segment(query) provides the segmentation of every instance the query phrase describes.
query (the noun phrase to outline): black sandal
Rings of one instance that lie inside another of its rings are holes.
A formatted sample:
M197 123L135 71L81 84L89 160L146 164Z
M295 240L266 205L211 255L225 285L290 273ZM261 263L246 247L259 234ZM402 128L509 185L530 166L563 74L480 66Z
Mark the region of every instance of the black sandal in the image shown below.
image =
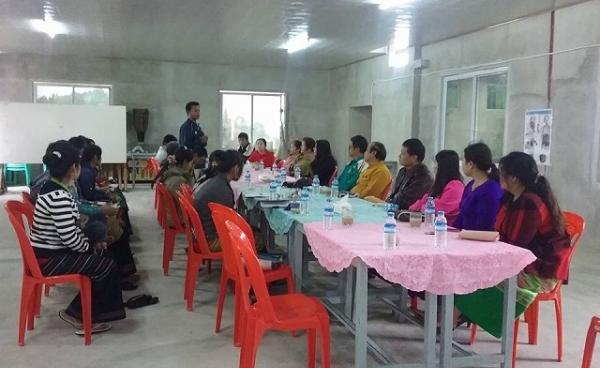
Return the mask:
M159 298L144 294L140 294L132 297L127 300L124 304L127 308L131 309L135 309L159 303Z

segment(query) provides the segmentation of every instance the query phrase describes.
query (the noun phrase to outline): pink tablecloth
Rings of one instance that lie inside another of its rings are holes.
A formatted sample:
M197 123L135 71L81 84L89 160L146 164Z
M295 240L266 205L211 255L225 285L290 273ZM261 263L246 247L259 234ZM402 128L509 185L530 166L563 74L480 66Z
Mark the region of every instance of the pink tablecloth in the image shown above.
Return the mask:
M336 223L331 231L325 231L321 222L305 224L304 230L312 251L321 265L330 271L338 272L350 266L353 259L358 258L374 269L387 280L416 291L426 290L439 295L452 294L467 294L479 289L491 287L510 277L517 275L524 267L537 258L528 250L500 242L482 242L458 239L458 233L452 232L448 233L448 245L446 249L433 248L434 235L425 235L421 228L412 228L403 223L398 225L399 246L390 250L383 249L383 224L355 224L349 228Z

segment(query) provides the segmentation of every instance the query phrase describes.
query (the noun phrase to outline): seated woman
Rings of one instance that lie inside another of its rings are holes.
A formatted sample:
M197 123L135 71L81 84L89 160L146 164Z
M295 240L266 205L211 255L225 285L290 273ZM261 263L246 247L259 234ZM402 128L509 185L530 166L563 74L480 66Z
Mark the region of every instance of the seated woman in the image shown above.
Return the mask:
M301 154L298 158L294 166L294 171L296 167L300 167L301 177L305 178L311 176L311 164L315 158L315 147L316 143L314 139L309 137L305 137L302 139L301 150Z
M184 147L179 147L175 153L174 157L174 161L170 168L162 175L161 182L164 183L167 189L172 196L177 207L177 215L179 219L182 219L181 214L181 210L179 206L178 193L182 184L187 184L191 186L193 185L193 177L191 172L193 165L193 156L192 151ZM170 227L174 225L172 214L168 213L167 222Z
M286 169L289 176L294 176L294 171L295 165L299 158L300 158L302 146L302 142L298 140L293 140L289 146L288 153L288 157L284 161L282 167Z
M501 241L530 250L538 259L530 264L518 275L516 318L535 300L538 293L551 291L556 285L558 281L566 279L568 272L568 258L571 251L569 236L566 232L562 213L549 183L545 177L540 175L535 160L529 155L522 152L512 152L500 160L500 179L502 187L506 191L497 217L496 226ZM477 324L494 336L501 337L503 301L503 290L498 286L493 288L480 290L468 295L456 295L455 305L465 318Z
M214 167L216 174L198 187L194 194L194 204L197 211L200 216L209 247L213 251L219 251L221 247L216 229L211 216L211 212L208 206L209 203L214 202L234 209L235 202L233 190L230 185L230 181L237 181L241 176L243 166L241 156L237 151L232 150L228 150L220 153L220 162Z
M167 150L167 145L172 142L177 142L177 138L173 135L169 134L166 134L163 139L162 144L159 148L155 156L155 158L160 166L160 163L161 165L163 161L167 159L168 155Z
M495 164L493 163L491 151L487 145L483 143L474 143L465 148L464 153L464 160L463 171L466 176L473 179L467 185L464 190L460 205L460 212L455 221L453 226L460 229L483 231L490 231L494 230L496 218L503 192L499 182L499 174Z
M460 172L459 165L459 156L454 150L441 150L435 157L436 169L434 183L430 192L425 194L421 199L409 206L409 210L417 212L423 211L429 197L435 198L435 211L444 211L448 223L451 227L459 212L459 206L461 198L463 194L464 186Z
M103 255L103 243L98 243L96 248L90 242L79 226L79 212L69 189L78 177L81 169L78 150L65 140L53 143L43 159L43 163L49 168L51 178L42 188L35 204L34 217L30 236L34 252L39 262L42 273L46 276L50 276L76 273L88 276L92 283L92 312L93 332L103 332L112 328L107 322L125 318L121 289L119 282L119 272L114 261ZM83 334L81 320L82 316L80 295L76 295L66 310L59 313L60 318L75 327L77 334Z
M215 176L217 172L216 169L221 160L221 158L225 151L221 150L215 150L209 155L208 160L208 164L206 170L204 170L203 174L196 182L194 189L209 179Z
M337 163L332 154L330 143L326 140L316 140L316 147L315 158L310 165L309 177L304 177L292 184L285 184L285 186L298 188L311 185L314 178L318 176L321 186L328 186L330 180L336 169Z
M267 150L266 141L263 137L256 140L255 148L251 155L249 156L247 161L251 163L256 164L263 162L264 167L268 168L272 167L273 163L275 163L276 158L273 152Z

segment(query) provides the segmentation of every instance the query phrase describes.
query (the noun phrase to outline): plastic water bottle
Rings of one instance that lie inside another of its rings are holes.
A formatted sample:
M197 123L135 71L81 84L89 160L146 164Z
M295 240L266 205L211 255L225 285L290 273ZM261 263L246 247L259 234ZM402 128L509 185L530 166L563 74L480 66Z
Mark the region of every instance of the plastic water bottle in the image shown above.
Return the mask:
M279 172L280 177L282 185L286 182L287 177L287 173L285 168L281 168Z
M396 245L396 221L394 217L394 212L388 212L386 220L384 224L383 231L383 245L384 249L393 249Z
M249 169L246 169L244 173L244 181L246 185L250 186L251 184L251 174Z
M304 189L303 189L300 196L300 213L303 215L307 215L309 212L309 200L310 198L308 190Z
M290 206L290 212L297 214L301 212L300 203L300 199L297 191L296 191L291 195Z
M295 166L294 171L294 177L297 181L298 180L301 178L301 168L299 166Z
M324 209L323 216L323 221L324 229L327 230L331 230L332 228L334 213L334 205L332 199L328 198Z
M272 200L276 200L277 198L277 191L278 187L277 183L273 181L273 182L270 183L269 190L269 199Z
M318 175L315 175L312 181L312 186L313 194L316 195L320 193L320 181Z
M262 160L259 162L258 169L260 172L264 171L264 161Z
M444 211L439 211L435 220L435 244L434 244L436 248L442 248L442 249L447 247L447 221L444 214Z
M271 168L273 175L277 175L275 174L278 173L278 168L276 163L274 161Z
M331 185L331 197L334 198L338 198L339 196L339 182L337 177L335 177Z
M424 214L424 220L425 234L434 234L435 209L435 202L433 197L429 197L426 203Z

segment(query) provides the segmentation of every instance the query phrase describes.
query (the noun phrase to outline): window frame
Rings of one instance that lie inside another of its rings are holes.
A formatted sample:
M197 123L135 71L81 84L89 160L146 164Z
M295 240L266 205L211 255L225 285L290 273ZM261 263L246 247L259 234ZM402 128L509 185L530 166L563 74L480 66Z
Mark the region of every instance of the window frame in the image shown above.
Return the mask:
M506 95L504 113L505 111L502 147L502 155L507 154L507 134L510 100L509 92L510 88L510 78L509 67L505 66L493 69L481 70L442 77L441 115L440 124L438 128L438 147L440 150L445 148L446 118L446 112L447 108L446 103L448 82L452 81L470 79L472 80L472 91L471 122L470 135L468 144L475 141L477 132L477 99L478 85L477 81L478 77L482 77L502 74L506 74ZM487 110L487 103L483 108ZM493 112L498 110L489 110Z
M80 105L75 103L75 88L79 87L90 88L107 88L109 91L109 105L113 105L113 86L109 84L87 83L56 82L50 81L33 81L33 102L37 104L37 94L39 86L60 87L70 87L72 91L71 105Z
M219 106L221 126L222 127L224 126L223 115L223 95L248 95L251 97L250 102L250 115L251 119L250 124L249 141L253 144L258 137L254 138L254 96L277 96L281 98L280 117L280 122L285 133L287 136L287 124L286 120L288 115L287 112L287 92L261 91L254 91L232 90L219 90ZM221 142L222 129L219 132L219 141ZM283 140L280 144L286 144ZM277 149L273 151L277 154Z

